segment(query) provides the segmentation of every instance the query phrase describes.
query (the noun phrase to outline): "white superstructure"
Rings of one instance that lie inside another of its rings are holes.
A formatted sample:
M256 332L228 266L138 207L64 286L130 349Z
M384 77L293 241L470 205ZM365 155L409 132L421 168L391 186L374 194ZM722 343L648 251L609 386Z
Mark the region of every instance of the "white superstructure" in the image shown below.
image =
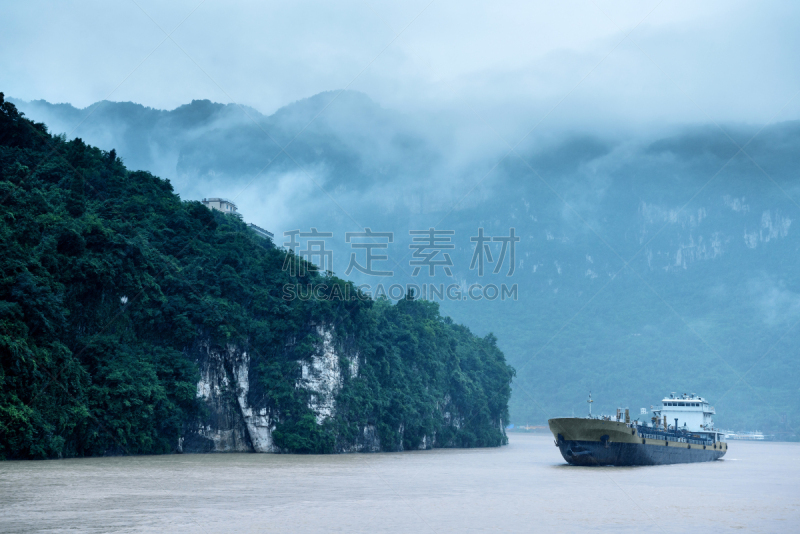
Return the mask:
M653 408L652 412L659 422L666 420L666 424L670 427L693 432L709 432L713 430L713 424L712 415L715 415L715 409L703 398L694 394L678 396L674 393L668 397L664 397L661 408Z

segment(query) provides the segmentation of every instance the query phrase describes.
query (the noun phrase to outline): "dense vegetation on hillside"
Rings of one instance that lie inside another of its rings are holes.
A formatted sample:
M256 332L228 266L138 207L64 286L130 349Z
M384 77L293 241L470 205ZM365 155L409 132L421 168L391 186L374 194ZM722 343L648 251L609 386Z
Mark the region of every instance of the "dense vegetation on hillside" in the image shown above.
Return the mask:
M280 417L275 442L286 452L329 452L368 422L375 426L386 448L416 448L423 436L437 433L439 443L455 446L500 445L506 440L500 423L507 420L512 372L491 334L481 339L439 314L438 305L408 297L396 304L363 298L351 283L313 269L295 277L282 268L287 254L251 232L238 218L211 211L198 202L181 202L169 183L146 172L129 172L113 150L105 152L83 142L50 135L45 126L28 120L0 95L0 249L0 458L35 458L171 452L187 426L201 415L202 407L196 398L197 369L184 352L200 336L221 347L233 343L246 347L256 362L257 376L253 394L263 396ZM308 406L307 391L295 386L301 361L315 350L306 334L314 324L329 324L364 356L358 375L349 379L339 394L335 418L318 426ZM285 300L282 287L286 284L324 284L327 299ZM437 404L448 391L454 413L464 418L459 426L446 425L446 416ZM294 351L285 351L288 338L298 339Z
M800 180L800 121L781 121L770 124L662 124L625 133L625 125L562 132L560 120L537 129L506 158L507 146L489 132L483 138L440 116L405 115L383 108L362 94L327 92L289 104L269 116L234 106L197 100L172 110L157 110L129 102L99 102L84 109L42 101L16 102L29 116L104 148L123 151L127 166L167 176L181 197L194 198L245 185L252 199L241 203L253 222L270 227L270 215L258 205L279 189L307 208L281 213L283 229L316 227L333 232L334 272L344 272L351 249L344 239L352 224L319 188L287 188L302 165L358 221L376 231L393 231L396 239L387 252L392 259L407 265L411 230L430 228L454 231L453 278L460 283L511 283L519 285L519 300L442 301L442 311L481 335L494 331L510 364L518 370L509 406L512 423L544 424L549 417L586 413L588 392L592 390L595 411L612 414L617 407L646 408L671 392L700 393L717 407L716 423L724 428L759 430L790 440L800 437L800 358L800 276L795 266L800 248ZM470 267L478 226L491 236L507 235L511 226L522 239L516 250L517 266L512 278L502 273L481 278ZM414 282L450 285L450 276L427 277L424 272ZM388 283L408 283L408 274L398 271ZM356 284L375 282L353 270L351 276Z

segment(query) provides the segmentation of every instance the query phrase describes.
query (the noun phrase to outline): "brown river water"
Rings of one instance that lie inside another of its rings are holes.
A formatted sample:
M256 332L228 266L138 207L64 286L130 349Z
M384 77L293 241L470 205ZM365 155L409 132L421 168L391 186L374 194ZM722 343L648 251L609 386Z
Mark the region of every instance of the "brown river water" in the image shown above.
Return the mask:
M434 532L732 532L800 532L800 443L732 443L724 460L708 463L645 467L572 467L565 464L549 435L510 434L510 446L495 449L441 450L398 453L315 456L252 454L173 455L14 462L0 462L0 532Z

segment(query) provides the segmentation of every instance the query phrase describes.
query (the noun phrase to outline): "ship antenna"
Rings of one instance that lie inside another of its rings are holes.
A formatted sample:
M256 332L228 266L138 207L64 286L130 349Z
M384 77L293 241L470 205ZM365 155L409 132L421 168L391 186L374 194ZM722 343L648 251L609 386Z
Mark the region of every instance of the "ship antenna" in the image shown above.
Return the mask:
M591 392L589 392L589 398L587 401L587 402L589 405L589 416L591 419L592 415L592 403L595 401L593 401L591 396Z

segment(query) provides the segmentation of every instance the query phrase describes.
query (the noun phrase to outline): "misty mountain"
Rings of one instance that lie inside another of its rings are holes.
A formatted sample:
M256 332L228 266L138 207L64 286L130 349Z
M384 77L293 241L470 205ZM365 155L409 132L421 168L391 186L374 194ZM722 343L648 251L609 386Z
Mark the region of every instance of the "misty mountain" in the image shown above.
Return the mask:
M798 344L800 340L800 282L795 268L798 251L800 123L666 126L654 130L617 133L535 131L519 143L445 117L413 117L382 108L361 93L329 92L290 104L267 117L250 108L197 101L167 112L128 103L100 102L80 111L66 104L14 101L29 117L46 123L52 133L64 132L107 150L115 148L128 167L146 169L168 179L184 199L223 195L236 201L245 219L272 230L280 246L284 230L332 232L325 244L334 251L331 271L362 284L456 284L464 294L472 284L518 284L518 300L443 299L442 310L482 335L492 331L517 372L511 404L512 422L540 423L549 417L584 413L589 389L602 412L626 405L636 413L673 391L700 393L717 406L717 424L795 436L800 407ZM394 270L393 277L379 278L347 270L352 249L344 234L365 229L395 233L381 268ZM451 277L439 267L431 278L425 269L414 277L412 230L452 230ZM508 255L500 272L493 273L502 251L501 242L488 242L493 261L482 278L470 266L479 227L489 236L508 236L512 226L519 238L513 275L508 276Z
M103 144L114 144L120 154L129 154L124 161L133 168L155 171L177 183L193 186L216 180L241 181L261 174L266 183L280 174L291 170L295 163L312 166L325 165L333 179L329 185L353 187L370 183L378 174L398 178L416 175L437 156L404 121L402 116L384 110L361 93L346 92L339 95L330 91L285 107L268 117L251 108L231 104L225 105L205 101L195 101L171 111L158 110L131 103L100 102L81 110L66 104L50 104L44 101L22 102L9 99L24 108L30 117L44 117L52 132Z

